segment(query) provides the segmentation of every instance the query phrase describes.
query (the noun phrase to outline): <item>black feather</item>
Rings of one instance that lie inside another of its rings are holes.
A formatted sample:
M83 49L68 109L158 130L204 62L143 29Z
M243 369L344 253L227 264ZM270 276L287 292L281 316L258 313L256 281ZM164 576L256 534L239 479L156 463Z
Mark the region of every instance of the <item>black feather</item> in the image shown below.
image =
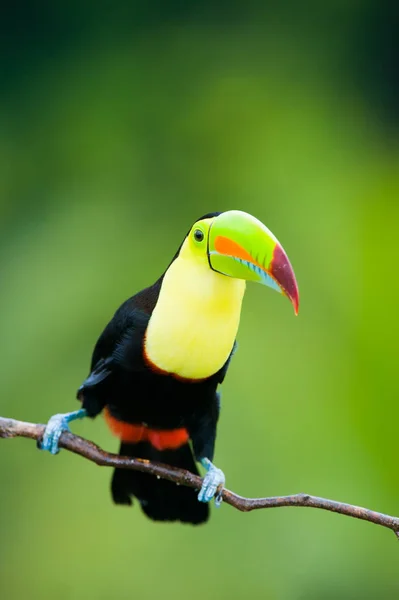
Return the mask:
M170 481L159 479L152 475L131 470L123 469L115 469L111 486L113 499L116 504L132 505L132 496L137 498L144 513L153 520L160 521L179 521L187 523L198 524L207 521L209 514L208 505L199 502L197 498L198 492L185 486L178 486ZM121 443L120 455L142 458L186 469L194 473L198 473L189 445L187 444L176 450L158 451L147 443L131 444Z

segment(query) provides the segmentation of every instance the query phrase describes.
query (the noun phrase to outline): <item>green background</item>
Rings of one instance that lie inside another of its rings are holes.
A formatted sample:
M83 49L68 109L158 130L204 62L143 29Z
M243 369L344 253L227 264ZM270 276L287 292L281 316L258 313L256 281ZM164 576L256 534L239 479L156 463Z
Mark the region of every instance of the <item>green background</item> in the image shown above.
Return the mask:
M215 460L227 475L227 487L245 496L280 495L303 491L399 515L398 435L398 239L399 207L398 88L394 73L399 35L385 3L346 1L320 3L226 2L23 2L4 10L1 22L0 173L0 355L0 415L44 423L52 413L77 409L75 391L87 374L92 346L121 301L159 277L193 220L209 211L239 208L260 217L282 242L295 268L301 294L301 313L296 319L288 302L262 286L248 285L239 334L239 348L223 388L223 405ZM111 472L64 451L57 458L38 452L31 440L0 441L0 592L3 599L209 598L322 599L393 599L399 597L399 547L392 533L375 525L316 510L287 508L243 514L227 506L214 510L209 524L201 527L151 523L137 509L113 507L108 489ZM74 424L72 429L114 452L118 445L101 419Z

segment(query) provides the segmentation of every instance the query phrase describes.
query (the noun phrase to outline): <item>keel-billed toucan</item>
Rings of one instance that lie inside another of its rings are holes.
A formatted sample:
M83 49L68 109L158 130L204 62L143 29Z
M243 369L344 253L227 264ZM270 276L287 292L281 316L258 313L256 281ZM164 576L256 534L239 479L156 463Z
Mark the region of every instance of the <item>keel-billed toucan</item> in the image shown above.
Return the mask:
M60 434L72 420L86 416L94 417L103 410L110 429L121 441L120 454L164 463L197 473L195 461L200 461L207 471L199 495L192 489L138 471L115 469L112 481L112 497L117 504L132 504L132 497L136 497L146 515L155 520L200 523L208 519L208 503L215 495L216 503L220 502L219 494L225 480L223 472L212 464L220 404L217 389L224 379L235 344L246 280L263 283L288 297L298 313L299 295L294 273L286 254L274 235L259 220L244 212L234 210L221 213L210 213L195 222L163 275L151 286L141 291L122 304L99 338L92 357L91 372L78 391L78 398L82 403L82 409L65 415L56 415L50 419L40 447L57 454Z

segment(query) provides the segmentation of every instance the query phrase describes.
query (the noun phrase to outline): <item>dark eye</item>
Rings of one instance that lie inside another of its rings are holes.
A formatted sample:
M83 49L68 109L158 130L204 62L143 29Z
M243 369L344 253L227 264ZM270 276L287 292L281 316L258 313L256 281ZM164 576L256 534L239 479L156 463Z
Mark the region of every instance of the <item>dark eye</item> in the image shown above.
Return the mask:
M197 228L194 232L194 239L198 242L199 242L203 241L204 237L204 235L202 231L198 229Z

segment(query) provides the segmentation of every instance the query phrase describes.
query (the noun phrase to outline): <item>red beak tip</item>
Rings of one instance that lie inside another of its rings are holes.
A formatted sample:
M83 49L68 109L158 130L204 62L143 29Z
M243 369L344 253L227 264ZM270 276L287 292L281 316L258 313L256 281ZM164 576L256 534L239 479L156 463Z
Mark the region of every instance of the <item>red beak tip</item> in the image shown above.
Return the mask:
M273 253L273 256L270 267L270 272L276 281L280 286L283 292L290 300L293 306L296 317L299 312L299 291L294 272L289 260L282 247L277 243Z
M295 316L298 316L299 312L299 295L298 290L295 291L298 293L291 295L293 296L289 296L289 298L293 306L294 310Z

